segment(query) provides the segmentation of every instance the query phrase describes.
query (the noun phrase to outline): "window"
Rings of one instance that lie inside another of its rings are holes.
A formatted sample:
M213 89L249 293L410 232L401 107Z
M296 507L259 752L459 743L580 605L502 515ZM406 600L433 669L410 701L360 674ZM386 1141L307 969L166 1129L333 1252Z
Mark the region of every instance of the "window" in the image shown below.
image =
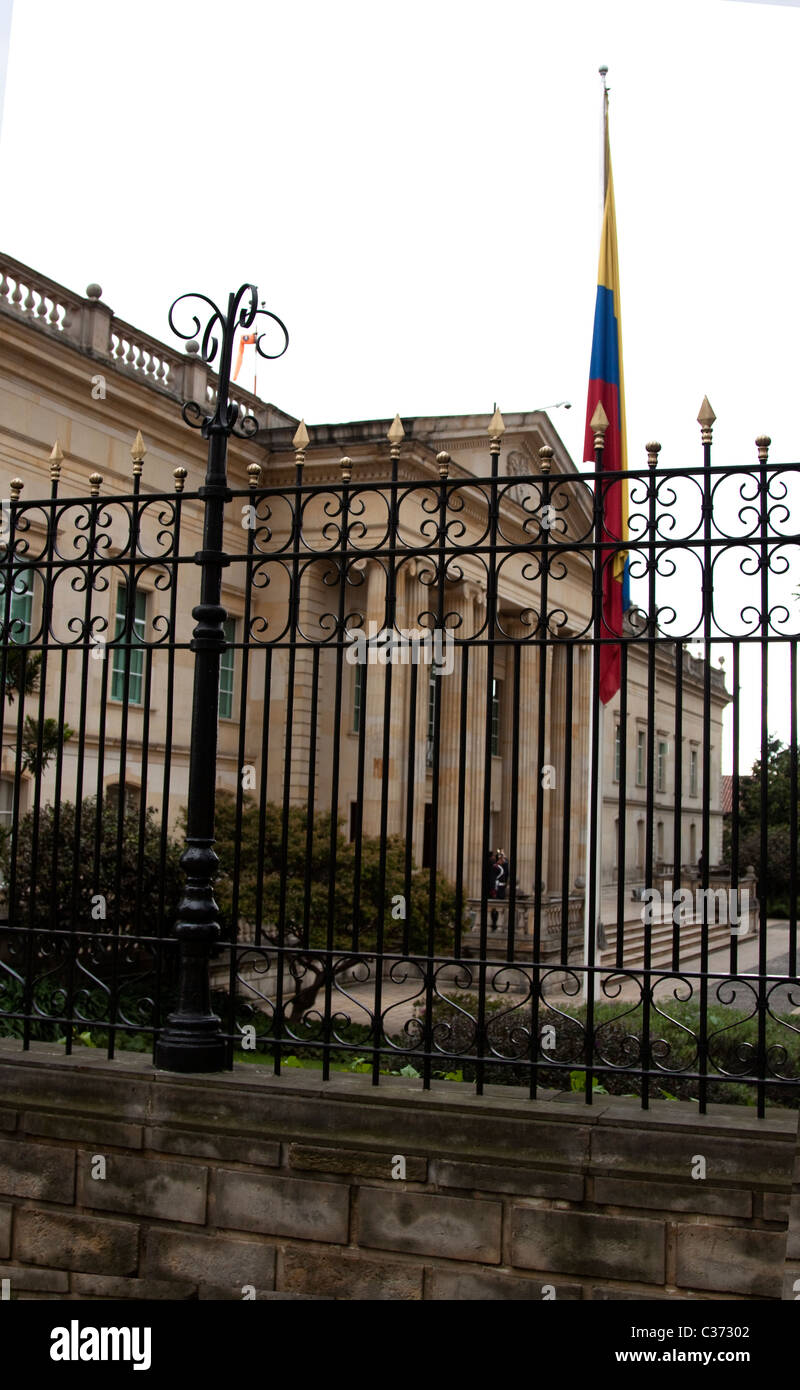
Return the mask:
M614 766L614 780L619 782L621 773L621 727L618 722L615 726Z
M366 675L366 666L362 664L356 664L354 668L353 717L352 732L357 733L361 732L364 702L364 694Z
M128 585L123 581L118 586L117 597L115 640L123 637L127 639L124 645L113 647L111 699L122 702L126 697L131 704L142 704L144 652L137 644L142 642L145 634L147 593L137 589L135 596L135 610L133 615L132 632L127 632ZM127 697L125 690L126 661L128 673Z
M697 858L697 837L696 826L693 822L690 826L690 847L689 856L691 865L695 865Z
M233 718L234 673L235 651L233 646L229 645L221 655L220 664L219 713L221 718L229 719ZM228 618L223 625L224 636L227 643L232 644L236 639L236 619Z
M30 639L32 617L33 577L31 570L20 570L13 576L12 591L9 606L9 638L16 645L26 644Z
M664 792L666 788L666 768L668 753L668 742L659 739L657 751L657 788L658 792Z
M646 734L644 730L637 731L637 768L636 777L637 785L643 786L645 782L646 742Z
M13 816L14 780L9 777L1 777L0 782L0 828L7 832L11 830Z
M495 679L492 683L491 724L491 756L500 756L500 716L501 682Z
M656 857L658 862L664 863L664 824L662 820L657 823L656 842Z
M139 811L141 803L141 793L139 788L125 783L124 792L124 816L129 816L135 814ZM117 812L119 807L120 783L112 783L105 788L105 795L108 806Z
M690 795L695 798L698 794L698 750L693 747L690 751Z
M432 674L429 676L428 693L428 711L426 745L426 767L431 768L433 765L437 699L437 677Z

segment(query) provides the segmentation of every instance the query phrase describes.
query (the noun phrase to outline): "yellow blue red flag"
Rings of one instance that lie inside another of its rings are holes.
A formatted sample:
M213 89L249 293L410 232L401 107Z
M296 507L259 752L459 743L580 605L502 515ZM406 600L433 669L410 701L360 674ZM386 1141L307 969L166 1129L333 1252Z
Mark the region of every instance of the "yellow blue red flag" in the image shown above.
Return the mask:
M608 97L606 91L604 103L605 173L605 194L586 419L584 461L594 462L594 435L590 422L598 403L602 404L609 423L605 436L602 464L603 474L624 473L627 469L624 387L616 220L608 128ZM628 556L619 544L628 540L628 481L614 482L603 478L596 481L603 491L603 528L600 540L604 548L597 552L597 562L603 565L603 637L622 635L622 615L630 606ZM601 648L599 694L603 704L612 699L620 684L620 646L605 643Z

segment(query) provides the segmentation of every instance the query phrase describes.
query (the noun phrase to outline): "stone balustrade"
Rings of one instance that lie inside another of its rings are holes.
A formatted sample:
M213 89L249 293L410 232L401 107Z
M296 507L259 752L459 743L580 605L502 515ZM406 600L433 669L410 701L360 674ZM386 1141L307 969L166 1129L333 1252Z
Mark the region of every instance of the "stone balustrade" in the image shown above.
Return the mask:
M185 351L167 345L114 315L113 310L102 301L100 285L89 285L85 298L51 280L4 253L0 253L0 314L9 314L99 360L182 403L190 399L213 409L217 393L217 374L210 370L192 345ZM234 387L230 397L238 406L240 415L253 414L262 428L272 423L268 408L258 397L242 388Z
M9 257L0 255L0 308L16 314L69 339L79 340L81 312L84 301L77 295Z

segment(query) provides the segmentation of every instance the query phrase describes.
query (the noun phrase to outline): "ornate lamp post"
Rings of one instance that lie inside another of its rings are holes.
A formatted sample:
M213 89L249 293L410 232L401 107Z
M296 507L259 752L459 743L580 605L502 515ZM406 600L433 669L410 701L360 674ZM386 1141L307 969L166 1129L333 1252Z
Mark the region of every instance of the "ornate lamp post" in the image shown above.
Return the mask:
M175 310L188 299L199 302L208 316L200 341L200 356L211 365L221 340L216 407L211 416L194 400L183 406L183 418L209 441L206 479L199 492L205 504L203 548L194 558L201 568L201 601L192 611L196 622L190 648L195 654L186 844L180 863L188 876L175 928L179 951L177 1008L169 1016L155 1047L155 1065L160 1069L183 1072L219 1071L225 1067L227 1047L220 1030L220 1019L211 1010L209 988L209 951L221 932L212 886L219 862L214 850L215 796L220 657L226 646L223 627L227 614L221 603L221 573L230 560L222 547L225 503L231 498L226 471L228 437L232 434L251 439L259 428L254 416L239 417L239 407L228 400L232 355L236 330L251 328L260 314L277 324L284 338L279 352L266 353L259 334L255 350L266 359L280 358L288 346L288 332L278 316L258 307L258 290L250 284L229 295L226 315L204 294L181 295L170 308L169 324L178 337L188 341L199 337L203 321L193 312L191 330L185 333L174 321Z

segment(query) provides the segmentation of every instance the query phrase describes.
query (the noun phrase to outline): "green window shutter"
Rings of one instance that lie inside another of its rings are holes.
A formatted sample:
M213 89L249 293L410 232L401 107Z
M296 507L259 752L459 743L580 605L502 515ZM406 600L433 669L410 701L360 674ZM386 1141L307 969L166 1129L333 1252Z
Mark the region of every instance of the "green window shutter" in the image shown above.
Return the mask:
M227 649L222 652L220 660L219 717L229 719L233 717L235 656L235 649L229 645ZM236 641L236 619L230 618L224 622L223 627L226 642L230 644Z
M128 640L113 649L111 699L122 702L125 697L125 673L127 656L128 686L127 697L130 703L142 704L144 653L141 644L145 638L147 593L137 589L135 599L135 609L133 617L133 630ZM117 589L115 640L126 637L127 583L122 580Z

